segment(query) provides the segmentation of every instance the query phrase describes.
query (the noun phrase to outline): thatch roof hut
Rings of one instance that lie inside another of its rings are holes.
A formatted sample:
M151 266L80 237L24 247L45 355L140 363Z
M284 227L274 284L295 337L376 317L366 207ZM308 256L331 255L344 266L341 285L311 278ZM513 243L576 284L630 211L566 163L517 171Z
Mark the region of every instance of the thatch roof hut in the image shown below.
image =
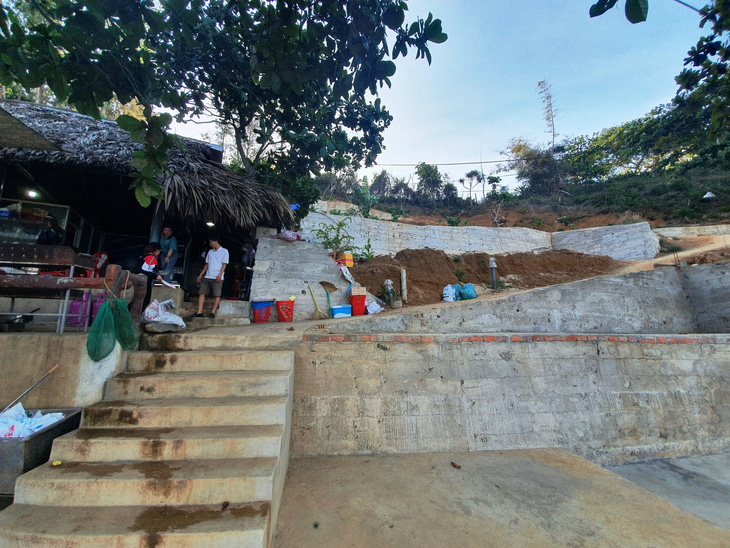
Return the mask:
M120 129L114 121L98 120L70 111L24 102L0 100L0 179L3 179L2 168L29 176L36 182L43 180L49 196L58 201L62 199L77 210L97 211L97 223L116 225L146 224L142 231L149 230L150 207L143 211L128 188L132 154L142 146L131 141L128 133ZM281 194L270 188L239 175L214 160L215 154L208 144L181 137L182 149L174 148L169 151L169 172L161 180L164 190L166 214L192 225L209 221L232 231L252 229L257 226L291 226L293 219L289 206ZM17 121L31 130L21 133ZM14 177L16 188L24 177ZM108 228L113 232L125 233L116 228ZM3 197L9 197L7 185Z

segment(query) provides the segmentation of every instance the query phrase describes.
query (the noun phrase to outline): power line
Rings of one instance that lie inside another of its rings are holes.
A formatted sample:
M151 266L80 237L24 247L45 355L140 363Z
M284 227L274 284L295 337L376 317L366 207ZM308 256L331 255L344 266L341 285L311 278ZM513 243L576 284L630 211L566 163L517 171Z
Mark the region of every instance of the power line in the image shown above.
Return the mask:
M516 161L514 160L494 160L490 161L485 161L463 162L441 163L429 163L429 165L442 166L472 165L475 165L485 163L499 163L503 162ZM390 167L415 167L423 162L418 163L400 164L382 164L378 163L377 166Z

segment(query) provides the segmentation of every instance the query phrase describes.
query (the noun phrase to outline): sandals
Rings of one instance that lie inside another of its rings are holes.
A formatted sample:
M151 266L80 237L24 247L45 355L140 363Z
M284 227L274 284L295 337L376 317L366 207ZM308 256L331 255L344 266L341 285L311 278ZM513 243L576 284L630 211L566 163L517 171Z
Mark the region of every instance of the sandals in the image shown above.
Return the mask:
M208 317L211 319L215 319L215 315L214 313L210 313Z

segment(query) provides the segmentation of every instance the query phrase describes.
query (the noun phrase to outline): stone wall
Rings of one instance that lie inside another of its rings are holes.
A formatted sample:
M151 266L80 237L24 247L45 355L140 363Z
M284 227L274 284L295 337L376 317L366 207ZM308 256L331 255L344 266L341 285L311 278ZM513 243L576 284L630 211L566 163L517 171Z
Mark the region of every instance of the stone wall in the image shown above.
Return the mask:
M559 232L553 233L553 248L558 250L562 249L595 255L607 255L617 260L636 260L651 259L660 252L659 238L652 231L648 223L643 222L629 225L620 225Z
M0 334L0 361L3 381L0 385L0 404L5 407L48 372L57 363L60 367L21 400L25 408L70 408L87 406L101 400L105 381L122 371L126 362L126 354L117 343L113 352L99 362L93 362L88 356L86 349L86 335L69 333L61 335L48 333L4 333Z
M456 255L468 252L479 252L499 254L557 249L565 249L589 254L606 255L618 260L637 260L653 258L659 251L659 240L646 223L551 233L520 227L508 228L480 227L421 226L352 217L348 226L347 233L354 238L354 246L363 247L369 241L375 255L394 255L404 249L442 249L448 254ZM317 241L315 232L322 224L331 225L344 218L313 212L301 222L301 234L308 240Z
M672 267L617 276L604 276L522 292L499 299L463 301L454 303L444 303L410 313L407 308L399 315L375 315L345 322L330 321L326 328L333 333L372 332L446 333L497 332L564 333L673 333L696 332L696 321L691 302L687 297L679 272Z
M296 456L537 448L560 446L601 464L725 451L730 444L730 396L727 363L730 358L730 339L723 337L682 336L678 337L594 335L510 335L464 336L442 335L311 335L297 351L291 453Z

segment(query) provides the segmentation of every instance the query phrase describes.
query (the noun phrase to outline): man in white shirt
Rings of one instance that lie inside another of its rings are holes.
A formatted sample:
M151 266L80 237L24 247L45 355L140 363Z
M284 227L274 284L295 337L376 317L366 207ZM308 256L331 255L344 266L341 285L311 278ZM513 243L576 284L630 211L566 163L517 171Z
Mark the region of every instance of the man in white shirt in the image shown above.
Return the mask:
M208 318L214 318L219 306L224 275L225 270L229 261L229 254L227 250L220 245L217 236L209 236L209 244L211 248L206 255L205 265L197 279L200 284L200 289L198 303L198 311L192 317L203 317L203 311L206 294L210 293L214 297L213 307Z

